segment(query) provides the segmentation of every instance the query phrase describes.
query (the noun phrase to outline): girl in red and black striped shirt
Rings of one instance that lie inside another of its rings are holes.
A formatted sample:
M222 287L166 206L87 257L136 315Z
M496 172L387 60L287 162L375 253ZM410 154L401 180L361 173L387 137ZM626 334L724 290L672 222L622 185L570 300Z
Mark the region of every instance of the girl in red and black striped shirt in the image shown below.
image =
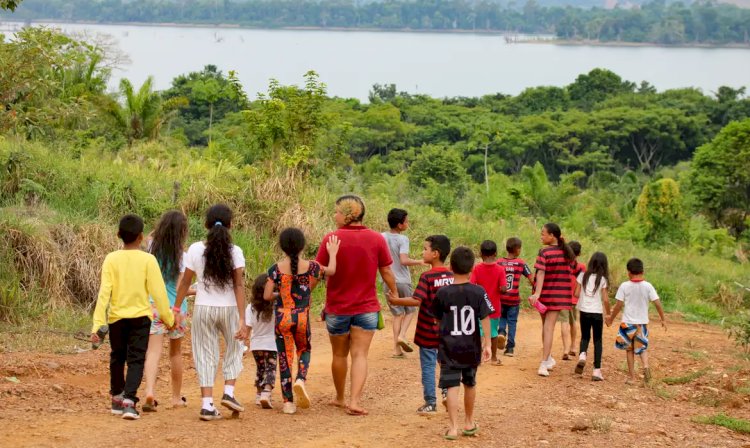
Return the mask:
M554 223L546 223L541 230L541 241L544 246L540 250L535 265L535 292L528 300L533 306L537 300L547 307L547 311L541 315L543 323L543 355L538 372L539 376L549 376L549 370L553 368L556 363L551 356L551 351L556 321L561 310L570 310L572 306L572 294L570 285L571 263L575 258L573 251L565 242L558 225Z

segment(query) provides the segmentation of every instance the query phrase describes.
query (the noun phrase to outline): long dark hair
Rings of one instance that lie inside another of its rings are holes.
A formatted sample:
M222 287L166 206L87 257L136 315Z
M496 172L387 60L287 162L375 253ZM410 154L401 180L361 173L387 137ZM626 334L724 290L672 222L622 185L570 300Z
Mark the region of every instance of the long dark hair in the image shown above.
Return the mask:
M594 293L598 290L603 278L609 285L609 279L608 260L606 255L601 252L594 252L592 255L588 263L587 269L582 278L582 287L585 289L588 283L590 276L596 274Z
M207 287L214 286L224 288L232 285L234 267L232 253L233 244L230 230L232 222L232 210L224 204L218 204L209 208L206 214L205 226L208 230L204 255L205 260L204 281Z
M558 243L557 247L563 251L565 259L570 262L574 260L576 256L574 252L566 242L562 236L560 227L555 223L548 223L543 226L547 231L557 239Z
M153 232L149 252L155 256L159 264L164 279L168 281L176 281L180 273L180 264L184 250L184 246L188 233L188 224L186 216L181 212L176 210L172 210L163 214L156 226Z
M290 259L290 269L293 276L298 275L298 269L299 257L304 248L306 243L304 234L300 229L291 227L283 230L279 236L279 243L282 250Z
M265 288L268 278L268 274L260 274L254 281L252 288L251 305L254 311L258 314L259 320L264 321L270 320L273 312L274 302L266 300L263 298Z

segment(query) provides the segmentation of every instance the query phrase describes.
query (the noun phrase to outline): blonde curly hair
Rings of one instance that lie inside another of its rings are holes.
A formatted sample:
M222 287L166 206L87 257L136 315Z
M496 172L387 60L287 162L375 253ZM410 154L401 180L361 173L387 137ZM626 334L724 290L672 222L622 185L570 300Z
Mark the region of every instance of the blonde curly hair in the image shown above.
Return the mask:
M355 222L360 222L363 220L365 213L365 205L363 201L359 196L353 195L344 195L336 200L336 210L344 216L344 220L345 226Z

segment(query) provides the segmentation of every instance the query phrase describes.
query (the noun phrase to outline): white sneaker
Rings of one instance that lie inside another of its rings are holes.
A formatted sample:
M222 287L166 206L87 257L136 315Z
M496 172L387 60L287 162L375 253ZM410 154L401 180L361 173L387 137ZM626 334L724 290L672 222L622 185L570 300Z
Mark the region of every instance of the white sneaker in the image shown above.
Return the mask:
M551 370L555 367L556 363L556 362L552 356L549 356L549 357L544 363L547 370Z
M295 414L296 412L296 405L292 402L285 402L283 406L283 413L286 414Z
M260 395L260 406L264 409L272 409L271 395L271 391L264 390Z
M297 402L300 408L305 409L310 408L310 398L306 390L305 385L305 381L301 379L297 379L293 387L293 392L297 399Z
M548 377L549 375L548 369L545 362L541 362L538 371L538 375L544 377Z

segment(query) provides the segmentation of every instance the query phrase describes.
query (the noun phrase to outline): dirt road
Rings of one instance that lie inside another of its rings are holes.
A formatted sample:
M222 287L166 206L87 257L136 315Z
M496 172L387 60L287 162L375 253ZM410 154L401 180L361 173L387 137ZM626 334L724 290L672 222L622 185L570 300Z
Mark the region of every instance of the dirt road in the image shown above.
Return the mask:
M325 405L334 392L329 370L331 354L324 325L318 321L313 328L313 351L308 384L314 406L291 416L282 414L280 392L274 390L275 410L263 410L253 407L255 365L250 355L245 358L245 368L238 382L238 398L249 409L239 419L205 423L198 420L199 396L194 369L188 367L184 390L189 407L173 411L162 405L156 413L144 415L135 423L108 415L108 349L67 355L33 352L0 354L0 447L43 446L47 447L222 446L385 446L496 446L587 447L661 446L750 447L750 436L719 427L692 423L691 417L724 413L733 417L750 419L750 363L742 358L720 330L710 326L673 322L667 333L653 325L651 354L655 379L651 387L625 385L624 354L613 349L614 329L605 329L604 383L591 383L589 365L582 378L573 374L574 362L561 361L559 339L553 352L559 364L548 379L536 376L540 351L540 320L527 311L521 317L516 358L504 358L505 366L483 366L479 370L477 416L481 429L478 436L448 443L440 437L446 426L447 416L443 409L432 418L418 416L415 411L422 402L418 356L416 352L403 359L391 359L390 327L376 335L370 353L370 372L363 402L371 414L366 417L349 417L342 410ZM168 368L164 357L157 391L166 403L169 399ZM679 385L666 385L661 379L682 377L695 371L697 377ZM186 365L192 366L189 346L185 353ZM5 377L16 377L20 382L9 381Z

